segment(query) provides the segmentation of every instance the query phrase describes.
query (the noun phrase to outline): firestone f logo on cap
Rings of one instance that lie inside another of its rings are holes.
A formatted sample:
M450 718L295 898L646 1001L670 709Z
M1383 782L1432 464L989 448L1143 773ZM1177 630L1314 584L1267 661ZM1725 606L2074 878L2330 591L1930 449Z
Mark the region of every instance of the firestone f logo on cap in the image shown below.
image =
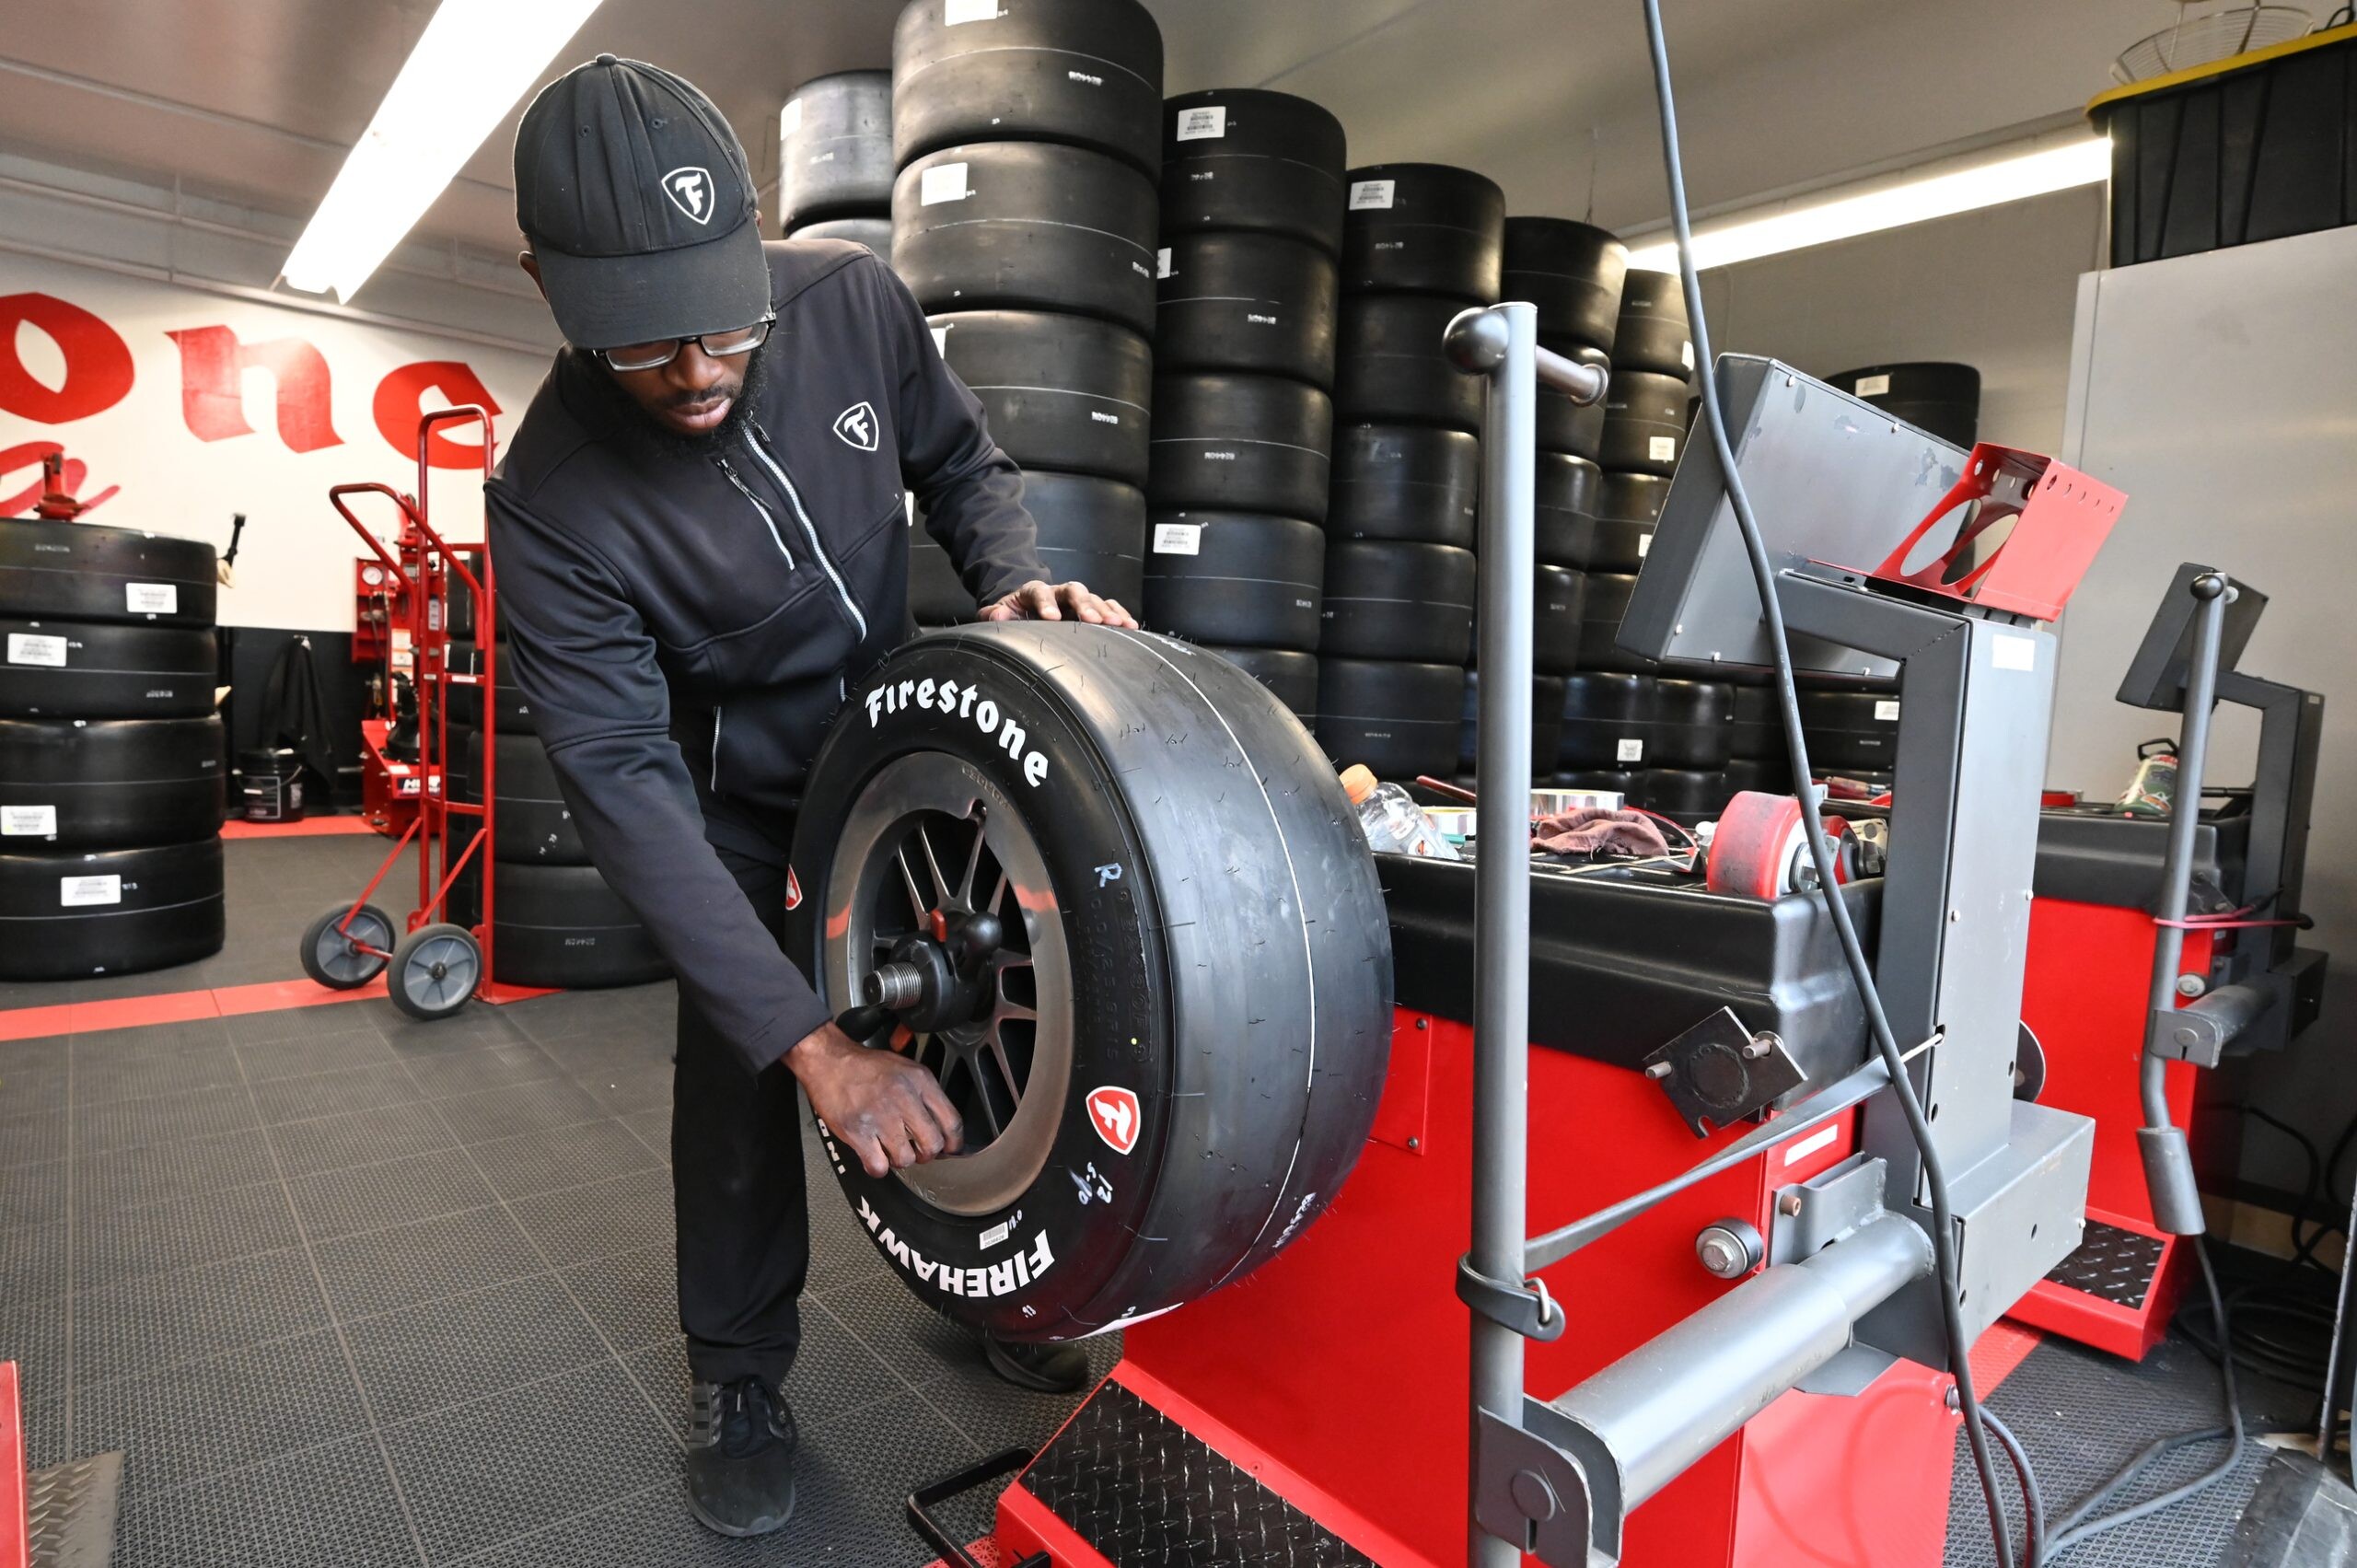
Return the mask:
M698 225L707 225L711 219L713 208L711 178L707 169L700 167L682 167L664 175L661 184L665 193L684 215Z

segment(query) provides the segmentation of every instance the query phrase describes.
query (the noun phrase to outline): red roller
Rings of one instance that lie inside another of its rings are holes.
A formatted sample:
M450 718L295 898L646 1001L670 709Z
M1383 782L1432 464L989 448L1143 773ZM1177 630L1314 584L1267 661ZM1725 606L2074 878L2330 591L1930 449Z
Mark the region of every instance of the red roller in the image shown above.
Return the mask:
M1747 791L1736 794L1718 818L1707 861L1706 885L1711 890L1771 900L1808 885L1803 879L1811 864L1799 798ZM1850 824L1844 817L1823 817L1823 826L1835 843L1837 881L1847 882L1854 875L1856 856Z

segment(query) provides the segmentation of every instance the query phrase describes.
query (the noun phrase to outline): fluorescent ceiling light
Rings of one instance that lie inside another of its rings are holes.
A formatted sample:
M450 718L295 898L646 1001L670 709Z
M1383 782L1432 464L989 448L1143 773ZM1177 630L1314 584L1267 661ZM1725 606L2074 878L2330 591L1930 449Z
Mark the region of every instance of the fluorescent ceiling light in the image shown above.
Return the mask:
M2106 138L2077 139L1940 172L1927 172L1847 196L1801 198L1760 214L1706 226L1692 237L1696 267L1716 267L2008 203L2044 193L2105 181L2110 170L2110 145ZM1675 239L1666 238L1631 250L1631 267L1672 271L1678 266Z
M463 165L598 4L598 0L443 0L284 266L284 282L299 291L334 294L347 302L453 180Z

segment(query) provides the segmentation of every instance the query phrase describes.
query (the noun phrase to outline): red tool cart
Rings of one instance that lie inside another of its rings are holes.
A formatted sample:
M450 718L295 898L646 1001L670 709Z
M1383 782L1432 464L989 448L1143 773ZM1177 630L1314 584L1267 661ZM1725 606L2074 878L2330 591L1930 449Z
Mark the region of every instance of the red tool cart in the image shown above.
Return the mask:
M493 981L494 862L487 848L494 824L497 705L482 703L482 772L477 801L453 799L448 714L450 692L460 686L492 687L495 679L495 580L486 553L480 571L436 532L430 521L428 442L439 425L472 421L482 424L483 477L492 475L494 450L491 415L480 406L466 405L427 413L418 424L418 481L413 497L377 482L331 487L329 500L381 563L387 584L385 636L406 633L417 704L417 757L399 777L399 796L414 808L378 870L354 901L325 911L304 934L300 959L311 979L335 989L355 989L384 974L392 1002L412 1016L430 1019L449 1016L473 996L496 1004L544 993ZM398 936L390 916L368 901L414 842L417 846L418 900ZM454 670L450 662L449 595L461 590L472 607L478 668ZM366 494L384 494L401 510L401 528L390 549L351 510L346 499ZM471 927L450 919L452 892L471 865L480 892L479 919Z

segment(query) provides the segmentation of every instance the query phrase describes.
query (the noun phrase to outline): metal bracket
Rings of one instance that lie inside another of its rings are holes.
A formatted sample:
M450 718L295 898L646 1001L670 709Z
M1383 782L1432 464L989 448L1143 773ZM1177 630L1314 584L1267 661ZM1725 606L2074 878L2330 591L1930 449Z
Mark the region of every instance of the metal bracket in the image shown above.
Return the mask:
M1520 1285L1496 1280L1476 1270L1469 1254L1460 1258L1457 1272L1457 1295L1470 1309L1525 1338L1540 1342L1551 1342L1563 1335L1568 1320L1549 1294L1543 1281L1534 1278Z
M1586 1431L1545 1402L1525 1397L1520 1426L1481 1409L1475 1436L1473 1516L1482 1530L1555 1568L1612 1568L1620 1559L1622 1510L1620 1471L1615 1458Z
M1884 1213L1887 1166L1883 1159L1860 1153L1830 1167L1807 1182L1779 1188L1768 1253L1771 1265L1795 1264L1819 1252Z
M1762 1110L1806 1081L1806 1075L1776 1033L1749 1031L1731 1009L1723 1007L1646 1057L1645 1074L1655 1080L1698 1138Z
M2229 984L2213 989L2184 1006L2157 1011L2150 1016L2146 1050L2152 1055L2165 1059L2187 1061L2204 1068L2217 1068L2235 1040L2269 1010L2274 999L2267 988L2245 984Z

